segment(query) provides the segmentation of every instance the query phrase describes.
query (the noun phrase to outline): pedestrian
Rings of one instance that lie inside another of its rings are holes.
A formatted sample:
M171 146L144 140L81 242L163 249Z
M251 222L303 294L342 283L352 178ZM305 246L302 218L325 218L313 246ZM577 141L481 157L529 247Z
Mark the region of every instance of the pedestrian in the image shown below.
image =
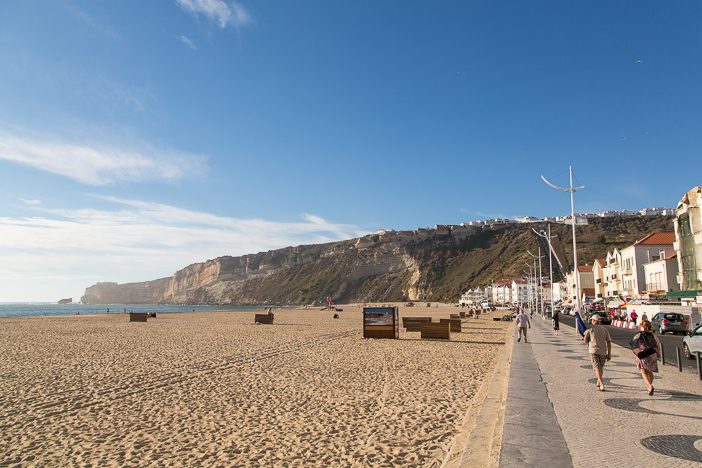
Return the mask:
M631 320L636 326L638 315L635 310L632 310L631 314L630 315Z
M531 327L529 317L522 309L516 317L516 322L518 329L518 342L521 340L523 334L525 344L527 341L527 327L529 328Z
M559 328L559 312L555 309L552 315L552 323L555 336L558 336Z
M588 349L591 359L593 370L597 379L597 385L599 390L605 392L605 387L603 381L603 371L605 362L611 360L611 337L607 329L601 325L601 318L597 313L591 317L592 327L584 333L583 339L588 345Z
M657 360L660 353L660 341L653 333L652 323L647 320L642 322L641 327L641 331L635 335L630 344L636 356L636 365L647 385L648 392L649 396L654 394L653 380L654 378L653 374L658 372Z

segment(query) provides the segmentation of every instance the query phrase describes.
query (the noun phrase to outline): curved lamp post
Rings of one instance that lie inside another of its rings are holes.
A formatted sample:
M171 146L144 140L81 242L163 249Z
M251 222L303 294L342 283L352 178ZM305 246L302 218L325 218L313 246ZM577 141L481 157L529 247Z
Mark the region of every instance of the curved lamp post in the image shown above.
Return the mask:
M555 189L566 192L570 192L571 210L572 234L574 265L574 272L576 283L576 298L578 311L581 311L581 294L580 281L578 271L578 266L576 242L576 224L574 208L574 193L585 188L585 185L574 187L573 184L573 179L572 166L569 166L570 178L570 187L560 187L550 182L541 174L541 178L546 184Z

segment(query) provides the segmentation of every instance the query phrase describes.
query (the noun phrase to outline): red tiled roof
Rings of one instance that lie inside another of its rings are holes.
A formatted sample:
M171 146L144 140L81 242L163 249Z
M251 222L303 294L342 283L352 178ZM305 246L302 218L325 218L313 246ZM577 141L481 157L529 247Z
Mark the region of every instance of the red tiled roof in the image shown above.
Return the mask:
M669 260L675 258L676 258L677 254L677 252L674 253L669 256L665 258L667 259L665 260Z
M650 234L636 242L635 245L657 245L672 244L675 240L675 236L674 232L670 231L671 232L657 232Z
M602 258L600 259L596 259L595 262L596 262L602 267L604 267L606 263L606 259Z
M588 265L584 265L582 266L578 266L578 271L581 272L592 272L592 266Z

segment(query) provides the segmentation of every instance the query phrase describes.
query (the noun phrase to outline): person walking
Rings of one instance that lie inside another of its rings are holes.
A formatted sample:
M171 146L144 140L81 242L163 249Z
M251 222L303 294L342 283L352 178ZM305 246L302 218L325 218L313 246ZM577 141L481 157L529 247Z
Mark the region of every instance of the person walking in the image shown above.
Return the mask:
M597 313L591 317L592 327L584 333L583 339L588 345L588 349L591 359L593 370L597 379L597 385L599 390L605 392L605 387L603 381L603 371L605 362L611 360L611 337L607 329L601 325L601 318Z
M559 312L555 309L552 314L552 323L555 336L558 336L559 328Z
M521 340L523 334L525 344L527 341L527 327L529 328L531 327L529 317L522 309L519 313L516 318L516 322L518 329L518 342Z
M635 335L631 342L632 348L636 356L636 365L640 372L647 386L649 396L653 395L654 391L653 382L654 378L653 374L658 372L657 360L660 353L660 341L653 333L652 325L650 321L646 320L641 323L641 331Z

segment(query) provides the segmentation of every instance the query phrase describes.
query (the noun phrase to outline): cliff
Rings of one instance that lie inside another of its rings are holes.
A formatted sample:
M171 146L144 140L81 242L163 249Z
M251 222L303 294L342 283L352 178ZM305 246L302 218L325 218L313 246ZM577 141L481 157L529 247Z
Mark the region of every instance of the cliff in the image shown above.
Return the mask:
M336 302L399 301L411 300L452 301L470 287L481 286L501 277L521 274L526 261L532 262L525 250L537 251L538 239L531 229L547 228L545 223L474 226L390 232L327 244L297 246L238 257L225 256L188 266L169 277L147 282L123 284L101 283L88 287L81 301L87 303L246 304L296 304L323 303L330 294ZM604 257L609 249L624 247L652 232L672 229L672 219L667 217L592 218L589 225L577 227L579 264L591 264L595 258ZM567 270L571 267L572 252L570 225L551 224L554 248ZM548 263L543 263L544 275L548 274Z

